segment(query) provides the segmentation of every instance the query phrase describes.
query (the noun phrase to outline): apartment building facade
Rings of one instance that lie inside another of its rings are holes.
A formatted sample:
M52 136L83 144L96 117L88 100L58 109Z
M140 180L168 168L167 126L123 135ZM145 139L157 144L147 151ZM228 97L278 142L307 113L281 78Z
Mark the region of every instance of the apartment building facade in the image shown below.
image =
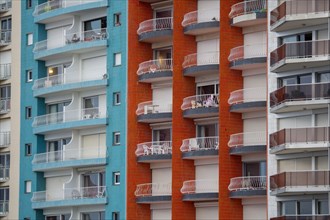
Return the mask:
M117 1L99 0L84 1L70 0L63 0L41 1L24 1L21 7L23 28L21 37L22 47L21 93L22 97L21 116L20 202L19 219L125 219L125 187L126 167L125 163L126 147L125 131L126 117L126 59L121 59L126 57L126 0L117 5Z

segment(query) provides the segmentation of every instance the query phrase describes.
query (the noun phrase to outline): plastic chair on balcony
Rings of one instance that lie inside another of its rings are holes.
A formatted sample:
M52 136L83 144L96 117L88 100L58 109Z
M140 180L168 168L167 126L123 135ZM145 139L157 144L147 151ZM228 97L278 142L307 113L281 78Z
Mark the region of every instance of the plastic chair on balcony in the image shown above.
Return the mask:
M80 38L76 35L78 34L73 34L73 36L71 40L71 42L75 43L80 41Z
M189 151L194 151L199 149L199 146L196 139L191 139L189 142Z
M145 155L149 155L150 151L150 149L147 145L143 145L144 156Z

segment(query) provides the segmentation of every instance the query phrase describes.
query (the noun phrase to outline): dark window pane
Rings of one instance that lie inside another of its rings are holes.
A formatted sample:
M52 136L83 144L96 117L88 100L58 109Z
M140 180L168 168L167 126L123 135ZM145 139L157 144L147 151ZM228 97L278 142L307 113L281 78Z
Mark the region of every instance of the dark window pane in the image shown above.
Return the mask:
M285 201L287 202L283 202L284 207L283 211L285 212L281 214L284 215L296 215L296 201Z
M298 214L303 215L313 214L312 213L312 200L307 200L303 201L299 201L298 204Z

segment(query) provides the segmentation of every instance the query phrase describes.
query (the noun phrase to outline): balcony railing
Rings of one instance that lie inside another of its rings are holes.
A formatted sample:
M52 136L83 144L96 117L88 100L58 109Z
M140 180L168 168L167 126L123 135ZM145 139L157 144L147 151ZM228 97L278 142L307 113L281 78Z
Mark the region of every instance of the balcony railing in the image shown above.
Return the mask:
M182 26L185 27L189 25L200 23L216 21L219 21L219 8L215 8L213 9L205 10L201 10L190 12L184 15L184 18L182 22Z
M218 96L220 95L216 94L208 94L206 95L199 95L187 97L183 99L183 104L181 105L181 109L184 110L200 108L214 107L218 107L219 103Z
M281 62L292 59L302 59L301 62L306 62L305 58L306 59L322 57L329 57L330 55L330 40L319 40L315 41L310 41L298 42L286 43L282 45L270 53L271 62L271 66L273 66L278 63Z
M71 7L69 6L73 6L90 3L101 1L103 0L51 0L53 1L48 1L37 6L36 6L34 11L33 14L35 16L57 9Z
M228 186L228 190L230 191L234 191L253 190L266 190L267 178L266 176L246 176L244 177L240 177L232 178L230 181L230 185Z
M61 112L53 113L35 117L32 126L34 127L46 125L58 124L68 122L85 120L101 118L104 118L106 114L103 112L98 108L86 108L88 109L72 110Z
M11 41L11 30L1 30L0 33L0 46L8 45Z
M306 15L319 14L326 13L330 12L330 4L328 0L289 0L291 1L286 0L276 8L275 9L271 11L271 25L273 25L281 21L287 17L287 16Z
M247 45L236 47L231 49L230 54L228 58L229 61L232 62L239 60L247 59L251 58L266 57L267 49L267 45L265 44L256 44L254 45Z
M136 156L158 155L172 154L172 142L170 141L154 141L156 142L151 142L141 143L137 145L137 148L135 152Z
M251 146L266 145L266 132L260 131L258 132L249 132L234 134L231 135L228 144L229 147L238 147Z
M143 75L143 74L159 72L166 71L172 71L172 59L155 59L157 60L152 60L144 62L139 64L139 68L137 72L137 75Z
M264 87L260 87L262 88L250 88L246 89L238 90L231 92L230 97L228 100L228 102L230 105L243 103L252 102L262 101L266 101L266 88Z
M0 201L0 216L4 216L8 215L9 209L9 201L2 201L4 200Z
M272 134L270 134L270 148L272 148L280 146L286 144L305 144L303 145L322 143L322 144L330 142L330 128L328 127L312 127L308 128L289 128L280 130Z
M0 80L6 80L10 78L11 74L11 63L6 63L8 64L0 64Z
M137 185L137 187L135 193L134 193L136 197L156 196L167 196L172 194L172 183L147 183L145 184L141 184Z
M138 36L139 35L144 33L156 31L169 30L173 29L173 18L171 17L167 17L165 18L160 18L152 19L141 22L137 31Z
M34 54L36 52L44 51L49 49L53 49L63 47L63 46L82 42L89 42L93 41L104 40L108 38L107 28L103 28L101 29L97 29L80 32L72 33L65 33L63 39L60 40L59 43L52 45L52 42L46 40L35 43L35 46L33 50Z
M80 160L98 158L105 158L106 156L106 147L100 148L102 147L96 147L98 148L86 149L72 149L60 151L56 151L38 154L35 154L32 164L52 163L56 162L60 162L76 160Z
M321 191L321 187L325 188L330 189L330 171L294 171L292 172L285 172L274 175L270 177L270 189L273 190L284 188L292 188L303 187L305 190L309 187L319 187Z
M10 145L11 133L10 131L6 132L0 132L0 147L5 147Z
M270 94L270 107L274 107L281 104L285 102L300 101L307 101L316 100L329 99L330 97L330 83L314 83L312 84L305 84L289 85L282 87L279 89L275 91Z
M48 191L44 191L34 192L31 201L34 202L41 202L54 201L69 200L73 199L77 200L78 199L99 198L103 198L107 196L106 187L107 186L94 186L92 187L68 188L66 188L61 192L63 193L57 193L55 194Z
M0 168L0 182L3 182L9 180L10 174L10 168Z
M11 9L12 7L12 0L3 0L2 2L1 0L0 7L0 12L5 12Z
M206 193L218 193L218 181L216 180L191 180L187 181L184 181L181 190L180 190L182 194L187 194Z
M172 104L164 105L157 104L152 101L146 101L148 102L143 102L138 104L138 109L137 107L136 113L139 117L139 115L147 114L151 114L167 112L172 112Z
M266 12L267 8L267 4L266 0L252 0L248 1L245 1L235 4L231 7L231 11L229 14L229 16L231 19L235 17L243 15L248 14L259 12Z
M219 64L219 51L213 51L215 52L201 53L196 53L188 55L184 57L184 61L182 65L183 68L186 68L194 66L199 66L208 65Z
M270 220L326 220L330 219L330 215L291 215L289 216L285 216L270 218Z
M0 102L0 114L4 114L9 112L11 108L11 99L1 99Z
M213 149L218 150L219 146L219 137L217 136L215 137L201 137L186 139L182 141L182 144L180 148L181 152L188 152L193 151L208 150Z

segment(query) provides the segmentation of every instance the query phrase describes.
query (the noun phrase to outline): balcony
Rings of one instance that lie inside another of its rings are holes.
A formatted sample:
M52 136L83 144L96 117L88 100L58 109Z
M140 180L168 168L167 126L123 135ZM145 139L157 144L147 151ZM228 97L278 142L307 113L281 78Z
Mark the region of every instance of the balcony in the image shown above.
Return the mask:
M308 152L326 150L330 147L330 127L311 127L309 128L289 128L280 130L270 135L269 140L270 138L270 153L277 154L297 153L304 152Z
M330 40L319 40L315 41L308 41L300 42L286 43L282 45L270 53L270 58L271 66L270 70L273 72L278 73L289 71L305 69L326 66L330 66Z
M12 0L3 0L5 1L1 1L0 6L0 13L4 13L9 11L10 9L11 11L12 5Z
M7 147L10 145L11 133L12 132L8 131L6 132L0 132L0 148Z
M167 81L172 80L173 73L172 60L173 59L155 59L157 60L152 60L144 62L139 64L139 68L137 72L139 82L151 83L156 82Z
M235 4L231 7L231 11L229 14L229 16L231 20L231 25L233 26L240 27L244 27L266 23L267 19L267 1L265 0L248 0L250 1L245 1Z
M270 218L270 220L326 220L330 219L330 215L291 215L289 216L285 216Z
M172 105L170 104L158 104L152 101L149 101L145 102L139 103L136 112L138 122L147 123L165 122L173 120L172 119Z
M44 191L34 192L31 200L32 202L32 208L35 209L53 208L58 207L87 206L85 205L98 205L107 204L107 195L106 186L95 186L91 187L69 188L64 188L61 193L55 193L50 191Z
M93 127L102 125L106 125L107 121L106 119L107 115L105 110L103 111L98 108L88 108L86 109L70 110L62 112L53 113L35 117L32 125L34 134L42 134L53 131L83 127Z
M155 141L153 142L147 142L138 144L135 153L137 157L137 161L140 162L144 162L148 163L155 162L159 162L170 161L172 158L172 142L170 141Z
M271 20L271 30L279 32L284 31L305 27L318 25L327 23L327 20L330 15L330 4L328 0L286 0L276 8L270 12Z
M305 84L291 85L285 86L275 91L270 94L270 107L271 107L270 111L273 113L295 112L303 110L310 110L315 109L326 108L330 101L330 83L314 83L312 84Z
M86 10L95 9L108 6L108 1L104 0L54 0L50 1L47 1L43 3L36 6L34 11L33 14L34 18L34 22L40 23L44 23L44 24L56 21L61 19L57 18L62 15L73 14L71 15L76 15L80 16L87 12L86 11Z
M106 74L93 73L87 79L82 77L79 72L68 72L68 73L51 76L46 77L35 80L32 88L33 90L33 95L36 97L45 97L50 94L68 92L88 90L95 88L99 88L103 86L104 87L108 85L108 75Z
M6 217L8 215L9 211L9 201L0 201L0 217Z
M6 114L10 112L11 106L11 99L9 98L5 99L0 99L0 115L2 114Z
M303 194L301 195L320 193L325 193L329 192L330 188L330 171L295 171L291 172L285 172L274 175L270 177L270 183L271 195L279 196L282 195L296 195Z
M165 17L167 18L162 18L152 19L141 22L137 31L137 33L139 36L139 41L141 42L152 43L167 42L172 40L173 28L173 18L171 17Z
M217 136L215 137L200 137L187 139L183 140L180 149L182 153L182 158L185 159L196 159L218 157L219 141L219 137Z
M11 76L11 63L7 63L9 64L0 64L0 81L3 80L8 80Z
M244 70L254 68L266 67L267 61L267 45L265 44L258 44L254 45L247 45L241 46L231 49L228 59L230 63L230 68L236 70Z
M8 167L3 167L1 168L0 169L0 182L7 182L10 178L10 168Z
M239 90L237 90L233 92L231 92L230 97L228 100L228 102L230 106L230 110L231 112L242 113L259 111L266 110L266 97L267 95L266 88L262 87L263 88L250 88Z
M258 131L260 132L247 132L234 134L230 135L230 139L228 143L228 145L230 149L230 154L233 155L243 155L257 153L262 152L266 152L266 132L262 131Z
M141 204L162 203L171 203L172 196L172 183L147 183L145 184L141 184L137 185L137 187L135 193L134 193L136 197L136 202Z
M265 176L243 176L245 177L240 177L232 178L230 181L230 186L229 184L228 189L230 192L230 198L245 198L266 197L267 193L267 177Z
M99 146L98 148L84 149L78 149L80 148L73 149L69 149L61 151L54 151L45 153L35 154L32 163L32 167L33 171L46 171L58 169L78 167L88 167L100 165L104 165L107 163L106 160L107 155L106 152L106 147L100 148Z
M185 98L184 97L183 104L180 106L183 111L183 116L186 118L196 118L211 117L218 116L219 114L219 95L217 94L209 94L205 95L200 95L192 96Z
M190 35L196 35L194 36L213 33L219 31L220 22L219 21L219 15L220 11L218 7L213 9L205 10L201 10L190 12L184 15L184 18L182 22L182 26L184 27L184 33Z
M61 54L61 56L67 55L71 56L76 53L84 53L98 50L102 48L106 48L107 44L107 40L109 35L107 32L107 28L103 28L101 29L97 29L79 32L73 33L65 33L62 39L60 39L56 42L46 40L35 43L34 50L33 48L34 55L34 59L43 60L48 60L53 58Z
M197 53L188 55L184 57L184 61L182 65L183 69L183 75L186 76L200 76L208 74L219 74L219 51L213 51L215 52L201 53Z
M1 30L0 33L0 46L8 46L11 42L11 30Z
M181 190L180 190L183 195L182 200L185 201L218 201L218 191L219 193L218 186L218 181L216 180L190 180L188 181L184 181Z

